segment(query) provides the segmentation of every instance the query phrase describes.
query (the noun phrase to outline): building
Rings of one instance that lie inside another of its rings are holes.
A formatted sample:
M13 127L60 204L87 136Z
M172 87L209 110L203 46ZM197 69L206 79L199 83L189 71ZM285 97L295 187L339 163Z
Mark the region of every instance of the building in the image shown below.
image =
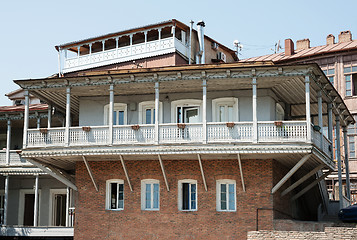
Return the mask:
M290 39L285 40L285 52L268 55L241 60L240 62L244 63L258 61L272 61L278 64L303 63L317 63L321 68L342 97L353 117L357 121L357 40L352 40L352 35L350 31L341 31L336 42L334 35L330 34L326 37L326 44L322 46L310 47L310 39L305 39L296 41L296 48L294 48L294 42ZM346 128L342 135L347 137L341 139L342 145L347 145L348 152L345 153L344 148L341 149L343 163L347 157L347 166L349 166L349 174L351 185L345 195L351 200L351 203L357 203L357 157L356 153L357 143L357 129L356 124L350 126ZM338 185L338 177L336 172L327 177L331 199L339 200ZM346 190L346 168L343 168L343 183ZM350 191L350 197L348 195ZM335 142L336 145L336 137Z
M342 99L317 64L276 64L272 62L238 63L234 52L203 34L204 23L199 21L197 31L176 20L165 22L57 46L60 62L58 77L22 80L15 81L25 92L24 133L21 157L35 164L43 170L56 176L67 186L77 191L74 238L144 239L161 238L179 239L196 238L230 238L245 239L248 231L259 229L273 229L275 219L317 220L328 213L328 196L323 179L335 169L332 152L332 138L333 126L338 129L354 122L353 118ZM29 128L29 94L36 96L65 114L64 127ZM326 126L329 134L326 138L321 131ZM67 176L75 170L75 181ZM318 122L311 121L314 115L318 116ZM78 56L68 56L72 50ZM341 204L349 204L341 198Z
M53 239L73 239L72 215L65 215L70 212L69 209L74 203L71 192L64 184L57 180L47 173L19 156L22 146L24 107L24 90L19 89L6 95L13 102L13 106L4 106L0 107L0 146L2 150L0 153L0 185L1 189L0 194L0 204L1 233L2 239L50 237ZM40 102L40 100L32 95L29 95L29 127L40 129L48 124L57 127L60 123L58 115L52 118L52 108L45 104Z

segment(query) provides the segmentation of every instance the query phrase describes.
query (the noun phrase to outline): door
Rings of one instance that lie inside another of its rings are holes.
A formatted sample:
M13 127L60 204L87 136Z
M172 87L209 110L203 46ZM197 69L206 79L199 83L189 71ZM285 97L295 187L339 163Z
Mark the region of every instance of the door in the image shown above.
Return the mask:
M54 202L53 207L54 205L54 225L57 226L65 226L66 222L66 194L55 194Z
M199 118L199 107L195 107L197 106L193 107L178 107L177 110L177 123L197 123L200 121Z
M34 220L34 210L35 194L25 194L24 197L25 202L24 205L24 212L23 225L26 226L33 226Z

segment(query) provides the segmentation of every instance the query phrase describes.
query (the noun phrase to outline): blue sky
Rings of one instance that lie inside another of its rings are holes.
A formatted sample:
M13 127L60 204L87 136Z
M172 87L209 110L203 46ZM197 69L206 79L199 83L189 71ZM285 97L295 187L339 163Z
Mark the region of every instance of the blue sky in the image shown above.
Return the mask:
M341 1L333 1L329 0L321 1L306 0L292 1L258 1L254 0L246 1L209 1L188 1L184 0L178 1L109 1L105 0L97 1L70 1L66 0L56 1L45 0L40 1L14 0L0 2L0 26L1 30L0 45L0 79L1 83L0 94L0 105L9 105L10 103L4 95L18 87L11 80L18 79L43 78L58 72L57 52L54 48L55 45L103 34L167 20L174 18L188 25L191 19L196 22L201 19L205 21L206 25L205 33L219 42L233 49L233 40L238 39L244 46L240 58L245 58L272 53L275 43L279 40L283 43L284 39L289 38L296 40L310 38L311 46L325 45L326 36L331 33L337 37L340 31L351 30L353 36L357 36L357 24L355 12L357 8L357 1L353 0Z

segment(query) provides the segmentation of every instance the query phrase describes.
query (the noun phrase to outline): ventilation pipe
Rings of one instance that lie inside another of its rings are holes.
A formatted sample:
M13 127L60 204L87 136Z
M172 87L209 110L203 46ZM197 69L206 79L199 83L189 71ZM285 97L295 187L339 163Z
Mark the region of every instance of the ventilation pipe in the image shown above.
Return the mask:
M198 55L200 56L200 64L205 64L205 59L204 42L204 30L205 24L202 20L197 23L197 28L199 44L199 51Z
M188 52L189 56L189 64L192 64L191 56L192 54L191 55L192 41L192 33L193 25L194 21L192 19L190 22L190 27L189 42L189 54Z

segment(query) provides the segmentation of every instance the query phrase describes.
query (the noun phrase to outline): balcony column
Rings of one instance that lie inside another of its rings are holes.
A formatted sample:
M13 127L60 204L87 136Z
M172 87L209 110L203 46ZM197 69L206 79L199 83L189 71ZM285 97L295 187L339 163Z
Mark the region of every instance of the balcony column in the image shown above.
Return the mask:
M344 144L345 162L346 179L347 197L350 201L351 199L350 188L350 184L349 167L349 160L348 151L347 130L346 126L343 126L343 132Z
M333 140L333 118L332 107L332 103L328 103L328 138L331 142L332 144ZM331 146L331 159L333 159L333 143Z
M101 53L102 57L102 62L104 59L105 45L105 40L103 40L102 43L102 55Z
M71 89L72 88L68 87L66 89L66 117L65 134L65 146L69 146L70 140L70 127L71 115L70 117L71 111L71 105L70 107L71 101Z
M118 55L119 41L119 37L117 37L115 38L116 42L116 57L120 57Z
M147 52L147 31L144 31L145 43L145 52Z
M158 30L158 37L159 45L159 49L161 49L161 33L162 29L160 27Z
M175 39L175 26L172 26L172 36L173 34L172 43L174 47Z
M37 111L36 113L36 125L37 129L40 129L40 124L41 120L40 115Z
M52 105L48 105L48 115L47 113L48 117L47 115L48 119L47 117L48 121L47 124L47 128L51 128L52 114Z
M61 71L62 68L61 63L61 54L62 50L59 46L58 53L58 68L59 74L58 72L58 77L62 77L61 76L62 69Z
M159 82L155 82L155 144L159 144Z
M77 65L79 65L80 49L80 46L78 46L77 49Z
M66 189L66 221L65 226L68 227L69 227L69 213L70 197L70 189L68 186Z
M130 39L130 55L132 55L132 51L133 39L133 34L131 34L129 35Z
M9 177L7 174L5 177L5 181L4 198L4 215L3 224L6 225L7 225L8 206L8 199L9 183Z
M92 43L89 43L89 62L92 63Z
M109 145L113 145L113 120L114 102L114 86L115 85L111 84L109 90L109 117L108 121L109 127Z
M7 137L6 154L6 165L9 165L10 163L10 156L11 140L11 121L9 118L7 121Z
M203 132L203 144L207 144L207 110L207 80L205 79L203 79L202 86L203 92L203 96L202 105L203 103L202 110L202 114Z
M253 77L252 84L252 92L253 96L252 97L252 102L253 120L253 142L256 143L258 142L258 128L257 111L257 81L256 77Z
M38 226L38 205L39 207L38 200L38 189L39 175L36 175L35 182L35 191L34 208L34 221L33 226L36 227Z
M306 115L307 133L307 142L311 143L311 118L310 101L310 79L308 75L306 75L305 78L305 92L306 110Z
M28 140L28 136L27 131L28 133L29 119L29 94L28 90L25 90L24 93L25 99L24 116L24 121L23 138L23 149L26 149Z
M340 120L338 115L335 115L336 127L336 147L335 145L336 150L336 154L338 169L338 173L339 191L339 206L341 210L343 208L343 204L342 185L342 169L341 162L340 143Z
M319 133L320 131L320 149L323 149L323 123L322 106L322 93L320 89L318 92L318 124L320 128Z

